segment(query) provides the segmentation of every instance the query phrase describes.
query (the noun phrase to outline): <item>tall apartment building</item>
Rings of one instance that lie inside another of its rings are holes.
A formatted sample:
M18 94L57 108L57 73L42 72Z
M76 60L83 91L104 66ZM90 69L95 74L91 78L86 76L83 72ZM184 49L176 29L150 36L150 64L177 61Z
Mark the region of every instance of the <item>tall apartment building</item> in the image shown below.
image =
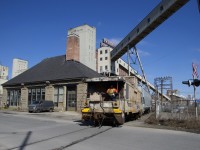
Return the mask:
M18 75L22 73L28 69L28 61L20 59L14 58L16 59L13 59L12 74L12 78L13 78Z
M86 24L85 25L79 26L68 30L68 35L66 53L66 60L68 60L73 59L82 63L90 68L94 70L96 70L96 28L90 26Z

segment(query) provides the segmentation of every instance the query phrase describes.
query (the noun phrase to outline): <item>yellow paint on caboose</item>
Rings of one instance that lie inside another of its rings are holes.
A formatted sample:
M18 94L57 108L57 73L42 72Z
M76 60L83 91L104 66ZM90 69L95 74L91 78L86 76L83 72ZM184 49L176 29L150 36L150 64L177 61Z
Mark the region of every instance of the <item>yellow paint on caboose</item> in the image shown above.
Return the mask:
M84 110L83 108L81 112L84 113L90 112L90 108L84 108Z
M121 113L123 112L119 109L113 109L113 112L116 113Z

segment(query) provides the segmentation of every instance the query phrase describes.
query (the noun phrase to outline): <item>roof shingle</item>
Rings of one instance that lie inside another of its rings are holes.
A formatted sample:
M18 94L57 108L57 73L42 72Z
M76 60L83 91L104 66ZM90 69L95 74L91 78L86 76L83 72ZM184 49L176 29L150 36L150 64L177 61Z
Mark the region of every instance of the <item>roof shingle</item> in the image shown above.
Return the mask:
M58 56L50 58L47 58L42 61L36 65L19 75L3 84L3 86L17 85L22 83L26 84L42 82L49 81L66 80L75 79L90 78L97 77L101 77L103 76L86 66L79 62L71 60L67 61L66 62L65 55L61 55L63 56Z

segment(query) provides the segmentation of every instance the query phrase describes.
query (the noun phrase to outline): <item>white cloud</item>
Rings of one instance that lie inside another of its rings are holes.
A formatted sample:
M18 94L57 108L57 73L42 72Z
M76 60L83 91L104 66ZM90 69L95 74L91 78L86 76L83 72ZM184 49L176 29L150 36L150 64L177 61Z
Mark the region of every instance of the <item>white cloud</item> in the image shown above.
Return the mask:
M108 40L113 43L115 45L117 45L121 40L121 38L112 38Z
M149 56L151 54L149 52L145 51L139 49L138 52L140 56L140 57L145 56Z

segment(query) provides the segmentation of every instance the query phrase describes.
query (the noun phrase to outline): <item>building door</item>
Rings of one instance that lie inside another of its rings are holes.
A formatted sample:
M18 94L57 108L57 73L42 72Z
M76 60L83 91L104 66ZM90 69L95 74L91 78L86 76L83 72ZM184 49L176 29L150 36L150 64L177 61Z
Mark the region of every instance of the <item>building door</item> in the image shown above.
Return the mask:
M67 107L66 105L67 111L76 111L77 109L76 103L77 105L76 101L77 102L76 90L76 86L68 86L67 89L67 96L66 100L68 101L66 103Z

